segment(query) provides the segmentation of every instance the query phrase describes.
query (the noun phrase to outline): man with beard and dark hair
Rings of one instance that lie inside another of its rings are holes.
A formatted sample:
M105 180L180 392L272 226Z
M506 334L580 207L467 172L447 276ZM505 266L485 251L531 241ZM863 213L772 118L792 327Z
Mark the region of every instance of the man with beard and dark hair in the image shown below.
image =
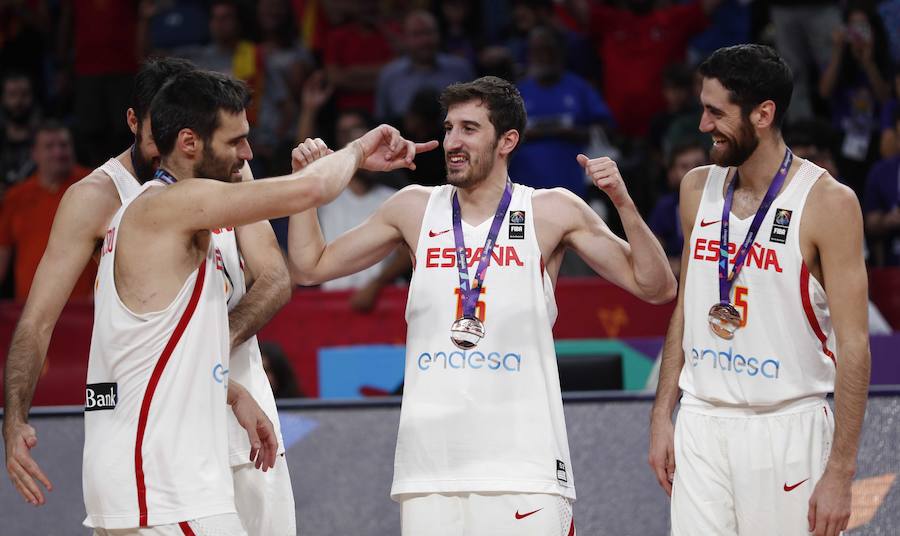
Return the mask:
M29 454L36 441L35 430L27 424L27 415L52 331L77 277L105 237L108 223L121 204L132 196L155 172L160 158L151 136L150 105L159 88L170 78L193 69L193 65L184 60L169 58L148 61L137 74L133 96L133 107L127 111L127 122L136 138L134 145L70 188L61 204L49 243L34 280L29 298L14 335L6 366L6 416L4 427L8 471L12 480L26 499L40 505L45 500L35 480L50 488L50 483ZM230 375L243 383L277 426L274 403L256 352L255 334L289 298L290 280L270 227L265 221L213 234L222 243L223 263L233 277L234 292L230 303L229 324L233 358ZM242 520L252 533L279 534L279 529L292 534L294 511L286 469L259 474L246 462L249 444L236 420L229 415L230 462L236 482L236 499ZM277 489L282 500L276 503L267 499L266 489ZM240 242L240 258L235 242Z
M33 84L29 77L21 73L10 72L4 76L0 93L0 196L7 187L23 180L34 171L35 163L31 158L32 143L42 115L36 105Z
M10 478L21 494L32 504L43 504L45 500L36 480L51 490L51 483L34 461L29 452L37 443L36 431L28 423L28 414L37 381L43 368L50 338L63 307L77 286L80 277L92 257L96 255L105 236L108 222L121 204L122 195L136 180L143 182L151 178L158 155L150 132L149 109L152 98L168 78L194 67L186 61L167 59L145 63L135 80L133 107L126 110L126 120L135 137L135 144L67 189L59 204L45 249L35 272L25 305L13 335L5 367L5 412L3 426L7 467Z
M416 152L434 148L438 142L416 145L401 138L397 130L384 125L370 131L350 145L298 174L261 181L242 181L241 171L252 157L246 113L247 87L229 76L192 70L178 75L159 90L151 106L152 133L160 153L160 167L154 177L123 202L110 221L101 252L95 296L95 318L87 379L88 385L83 472L87 524L103 534L120 529L152 528L154 533L185 532L245 535L246 519L238 517L240 498L233 495L232 482L242 482L239 474L228 467L242 446L231 443L225 403L229 404L248 437L246 457L258 469L277 468L278 439L271 422L242 385L231 377L230 347L228 305L244 287L241 271L229 270L229 260L238 250L213 237L236 227L305 210L333 199L347 184L359 165L378 172L411 166ZM264 508L269 502L283 507L285 490L257 489L265 494L257 504ZM94 392L109 395L97 402ZM189 178L200 174L215 180Z
M291 217L289 237L290 266L296 282L309 285L361 271L402 245L415 259L406 316L408 329L405 381L391 497L401 503L403 535L433 534L436 526L442 535L573 535L572 502L576 498L551 329L557 314L553 291L564 251L570 247L600 274L643 300L659 304L675 297L675 282L662 248L639 215L614 162L607 158L592 159L578 154L577 161L618 210L629 242L616 237L584 200L564 189L536 190L510 181L507 167L526 124L525 104L514 84L491 76L467 83L448 86L440 98L445 111L443 144L449 184L436 187L410 186L396 193L362 224L326 245L314 209ZM298 165L315 160L325 149L303 145Z
M854 193L812 162L793 156L780 132L792 93L792 72L772 48L758 45L740 45L717 50L701 65L703 113L699 128L712 136L711 165L690 170L680 185L680 214L684 237L679 300L668 329L651 421L649 462L661 486L671 495L672 535L837 534L847 527L859 436L865 412L870 365L867 325L867 277L863 256L863 223L859 203ZM680 410L675 427L671 417L680 393ZM834 412L824 397L835 392Z

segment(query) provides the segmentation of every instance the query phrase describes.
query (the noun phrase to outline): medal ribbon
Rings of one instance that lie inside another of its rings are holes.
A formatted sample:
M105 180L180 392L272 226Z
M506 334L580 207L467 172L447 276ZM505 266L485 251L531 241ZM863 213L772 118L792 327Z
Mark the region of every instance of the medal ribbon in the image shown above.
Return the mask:
M174 184L178 180L167 171L162 168L158 168L154 175L154 180L159 180L163 182L168 185Z
M462 309L464 317L474 317L477 300L491 256L493 248L506 212L510 204L512 195L512 183L507 181L503 194L499 203L484 245L475 274L474 282L470 282L467 257L462 226L461 210L456 191L452 197L452 205L453 227L459 278L459 286L462 297Z
M742 267L763 220L775 198L783 185L794 156L790 150L786 149L785 156L756 213L745 238L735 257L734 267L732 273L728 275L728 250L729 218L733 200L735 186L739 179L737 170L726 191L721 222L721 229L720 252L718 270L719 278L720 304L730 304L730 291Z

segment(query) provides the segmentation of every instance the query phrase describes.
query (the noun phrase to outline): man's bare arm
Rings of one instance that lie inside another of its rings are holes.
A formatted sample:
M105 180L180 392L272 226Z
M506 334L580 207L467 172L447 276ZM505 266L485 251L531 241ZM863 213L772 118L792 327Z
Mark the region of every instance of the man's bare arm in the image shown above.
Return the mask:
M619 213L628 242L614 235L594 211L573 194L562 191L574 205L575 222L564 238L564 243L571 247L601 275L642 299L652 303L664 303L674 298L676 293L676 282L661 245L642 219L628 193L614 161L604 158L590 160L579 154L579 162L598 187L608 195Z
M409 186L393 195L371 216L357 227L348 231L330 243L326 243L315 210L304 212L291 217L288 237L289 267L294 282L303 285L313 285L354 273L369 267L388 256L404 239L400 222L412 214L421 214L427 200L429 189L421 186Z
M191 234L202 230L245 225L265 219L291 215L325 203L336 197L346 186L355 171L360 167L374 171L387 171L406 167L414 168L413 160L417 151L432 150L437 143L415 144L403 139L395 128L381 124L339 151L322 158L298 172L286 176L233 184L213 180L199 179L184 180L151 195L141 195L131 204L130 217L141 227L169 227Z
M851 190L829 177L823 177L814 188L806 205L812 208L803 214L810 219L802 225L812 230L813 239L818 251L830 311L836 338L835 428L831 451L825 470L811 497L809 514L810 530L818 534L832 534L846 528L850 513L850 487L856 471L858 445L866 407L871 364L867 324L868 298L866 269L863 257L863 219L857 198Z
M685 283L690 255L690 238L707 174L707 167L691 170L682 181L680 189L679 217L681 221L682 229L686 230L681 258L680 283L677 303L669 324L662 353L656 395L651 412L650 433L650 447L648 455L648 461L661 487L670 495L676 467L674 452L674 431L672 416L681 392L678 385L679 379L685 360L682 346L684 329L684 299Z
M234 308L229 313L230 334L232 349L254 335L291 299L291 280L285 261L272 229L268 221L262 221L250 225L236 228L236 232L239 248L245 264L245 271L252 282L247 292Z
M49 490L52 486L28 452L37 442L35 430L28 424L28 416L37 382L42 369L53 328L77 280L90 260L106 222L100 220L111 215L118 205L118 198L113 189L104 190L97 183L106 179L92 175L69 188L63 197L56 214L47 247L35 274L29 295L13 336L5 367L5 407L3 431L5 440L7 469L11 479L20 493L33 504L43 504L44 498L34 479L39 479Z

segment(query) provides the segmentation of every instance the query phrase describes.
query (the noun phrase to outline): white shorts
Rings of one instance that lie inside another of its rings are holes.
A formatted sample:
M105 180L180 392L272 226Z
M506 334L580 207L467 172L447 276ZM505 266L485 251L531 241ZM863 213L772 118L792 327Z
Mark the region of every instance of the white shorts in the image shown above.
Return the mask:
M171 524L142 528L118 529L112 529L94 528L93 536L248 536L241 524L240 520L236 514L232 513L200 518L200 519Z
M401 499L401 536L575 536L575 531L571 501L558 495L535 494L450 493L452 494L439 494L408 495Z
M711 409L682 406L675 427L675 472L671 504L672 536L716 535L725 536L795 536L808 534L808 501L816 484L823 473L830 451L834 425L831 409L823 399L812 399L774 413L755 413L750 410L717 408Z
M274 467L265 472L255 468L252 462L232 467L234 483L235 503L238 515L249 536L296 536L295 506L288 467L284 454L279 454L276 458Z

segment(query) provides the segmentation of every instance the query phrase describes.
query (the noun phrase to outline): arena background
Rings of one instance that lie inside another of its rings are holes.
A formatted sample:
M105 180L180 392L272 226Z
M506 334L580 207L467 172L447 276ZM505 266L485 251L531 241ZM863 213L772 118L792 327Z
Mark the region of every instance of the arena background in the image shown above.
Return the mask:
M389 499L397 427L399 419L399 400L393 397L373 402L283 402L279 409L294 489L300 535L307 536L361 535L370 536L396 536L400 531L399 506ZM646 463L647 425L651 401L648 396L618 393L567 393L565 409L578 496L575 506L575 521L580 536L662 536L668 533L668 500ZM42 507L27 506L7 481L0 488L0 534L7 536L65 536L90 534L87 529L78 530L84 515L81 491L81 459L83 439L81 408L39 408L32 420L41 440L35 456L56 487ZM895 480L900 470L900 389L872 388L859 453L859 465L854 488L850 536L895 536L900 526L900 488Z

